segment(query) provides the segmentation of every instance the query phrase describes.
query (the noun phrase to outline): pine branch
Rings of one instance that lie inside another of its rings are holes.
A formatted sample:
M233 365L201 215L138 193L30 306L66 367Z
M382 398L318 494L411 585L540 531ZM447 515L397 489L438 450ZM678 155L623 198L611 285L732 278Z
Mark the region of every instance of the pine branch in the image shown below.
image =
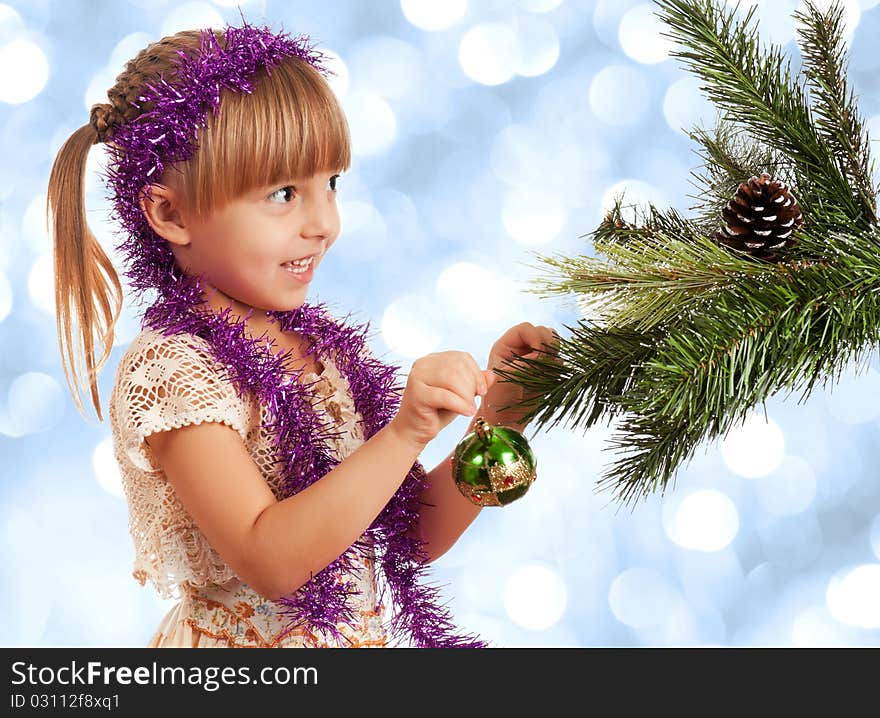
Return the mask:
M673 51L671 55L684 59L689 69L708 84L702 87L714 104L735 116L741 124L759 140L789 158L795 166L801 194L798 201L806 208L815 207L813 187L820 186L822 199L835 205L826 214L810 220L815 224L827 219L836 222L830 229L845 230L853 226L866 227L866 219L847 182L823 143L813 123L804 90L791 76L790 61L783 63L782 48L772 45L762 54L752 19L756 8L752 6L743 22L736 22L737 7L727 13L712 0L654 0L661 9L660 18L674 30L672 34L662 33L687 48Z
M817 131L830 148L832 157L837 160L841 172L851 183L863 215L876 221L876 202L872 182L873 166L870 162L869 139L859 114L854 93L848 90L846 78L847 70L846 50L843 40L843 5L833 5L824 15L810 0L805 0L806 13L795 12L794 16L801 24L797 29L799 45L804 62L804 70L814 97L813 110L816 116Z
M598 481L627 502L666 488L680 465L707 439L721 437L756 406L780 391L800 391L804 401L818 383L827 385L853 361L880 345L880 234L869 177L872 166L852 93L846 88L838 12L821 21L810 3L803 42L814 46L808 72L817 100L815 124L802 87L793 83L776 47L762 55L751 23L754 7L740 25L711 0L656 0L666 13L663 18L688 49L679 53L708 84L703 88L724 112L713 136L699 130L690 136L703 146L706 168L703 217L688 221L673 210L631 208L634 219L625 218L622 196L592 234L598 257L540 257L551 276L536 281L538 294L575 297L599 318L593 325L582 321L568 340L561 340L558 356L512 360L501 379L523 385L532 399L523 403L525 421L537 419L537 428L566 419L586 429L601 418L622 419L612 446L625 454ZM720 210L741 182L763 170L780 179L793 190L806 220L778 263L759 259L744 251L719 245L714 236Z
M547 297L574 294L582 298L582 310L595 315L599 323L640 332L662 327L677 319L681 313L701 310L708 293L716 292L744 275L765 276L767 271L766 265L755 261L749 256L732 252L698 232L673 209L664 213L650 204L651 221L637 231L632 226L622 224L624 234L629 233L628 240L597 242L597 248L607 255L607 260L584 256L569 258L535 256L557 272L534 280L540 288L530 291ZM609 223L622 222L615 210ZM650 232L651 243L642 241L645 232Z
M615 326L601 330L583 325L559 345L563 367L548 360L520 360L500 375L537 393L525 420L536 419L538 429L569 418L571 424L586 429L601 418L625 418L613 446L631 452L611 466L598 483L600 487L615 487L619 499L629 502L666 487L681 463L690 458L703 441L723 435L755 406L779 391L802 389L804 401L819 381L827 382L857 354L880 341L880 258L864 237L839 237L834 245L850 247L837 261L794 262L762 265L764 272L741 277L711 295L701 311L679 313L679 323L662 331L630 332ZM824 239L805 235L801 240L814 251ZM880 230L874 228L875 240L880 241Z
M620 399L620 413L629 418L616 441L616 447L629 450L630 454L612 465L599 481L600 486L617 488L618 497L627 502L666 486L681 462L690 458L701 442L722 436L754 407L783 389L803 391L801 401L806 400L819 380L826 383L860 354L874 350L880 340L880 263L874 253L856 252L846 272L825 262L787 269L788 279L760 288L741 286L721 297L723 303L688 319L656 347L655 355L640 364L638 379Z

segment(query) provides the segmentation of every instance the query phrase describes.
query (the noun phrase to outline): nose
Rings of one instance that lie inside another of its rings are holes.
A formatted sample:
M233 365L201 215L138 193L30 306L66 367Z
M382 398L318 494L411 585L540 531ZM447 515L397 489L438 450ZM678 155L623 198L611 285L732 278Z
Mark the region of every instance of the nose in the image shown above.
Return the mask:
M300 231L303 238L309 239L334 240L339 231L340 224L338 210L334 199L319 195L312 195L302 206L303 214L303 220Z

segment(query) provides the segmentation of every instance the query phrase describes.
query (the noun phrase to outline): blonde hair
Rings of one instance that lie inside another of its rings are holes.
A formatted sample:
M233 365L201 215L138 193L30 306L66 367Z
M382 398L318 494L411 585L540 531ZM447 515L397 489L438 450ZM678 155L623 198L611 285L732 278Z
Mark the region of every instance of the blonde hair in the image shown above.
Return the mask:
M309 176L322 171L344 171L350 167L350 136L347 121L329 85L315 67L305 61L290 57L270 69L260 69L253 77L254 90L250 95L222 89L219 115L208 114L206 127L199 130L195 153L187 160L167 167L159 181L179 191L182 209L200 219L255 188ZM123 299L118 273L87 224L84 202L85 167L89 148L97 142L107 142L110 164L123 150L112 143L113 129L152 109L148 103L138 107L136 101L146 84L163 76L173 82L181 50L191 56L200 48L201 31L184 31L149 45L133 58L108 92L110 103L93 105L89 123L76 130L59 150L50 174L47 203L47 222L54 246L56 318L64 374L78 411L86 415L80 393L88 391L99 420L103 420L96 377L109 358ZM221 47L226 44L223 31L214 31ZM96 344L101 346L101 356L96 358Z

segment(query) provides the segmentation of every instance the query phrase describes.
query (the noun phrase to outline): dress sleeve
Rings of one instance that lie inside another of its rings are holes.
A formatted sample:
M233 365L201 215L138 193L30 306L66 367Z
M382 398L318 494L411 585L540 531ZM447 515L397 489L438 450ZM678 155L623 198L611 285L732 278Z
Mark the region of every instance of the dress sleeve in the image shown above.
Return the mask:
M221 367L216 364L206 342L190 334L164 336L156 332L142 334L143 339L130 347L118 368L112 401L124 439L124 449L129 459L141 470L157 470L158 466L145 439L151 434L188 425L215 422L226 424L236 430L244 441L248 438L249 404L241 398Z

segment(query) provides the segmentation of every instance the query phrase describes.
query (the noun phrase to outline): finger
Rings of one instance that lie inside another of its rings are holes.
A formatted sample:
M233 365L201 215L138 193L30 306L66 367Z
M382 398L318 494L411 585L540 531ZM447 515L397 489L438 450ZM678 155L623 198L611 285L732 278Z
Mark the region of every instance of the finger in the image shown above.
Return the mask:
M465 360L466 370L472 378L474 395L483 395L487 392L489 384L488 380L483 371L472 355L465 352Z
M479 376L481 373L477 364L467 352L450 352L442 370L438 370L437 374L429 383L425 382L427 386L435 386L448 391L460 397L464 402L472 403L478 394L474 372Z
M553 329L549 327L543 326L541 327L542 335L542 341L547 351L554 351L558 346L558 338Z
M500 339L498 343L513 355L521 355L533 348L533 343L537 335L535 327L527 322L523 322L512 327L505 332Z
M473 356L466 352L459 352L459 360L453 364L454 378L447 375L447 379L441 385L469 399L484 394L487 390L485 379L479 366Z
M523 332L523 337L526 343L526 347L529 349L541 349L545 338L545 327L538 327L527 322Z
M468 400L451 390L442 387L426 385L426 398L429 405L436 409L445 409L466 416L473 416L476 412L476 407L473 401Z

